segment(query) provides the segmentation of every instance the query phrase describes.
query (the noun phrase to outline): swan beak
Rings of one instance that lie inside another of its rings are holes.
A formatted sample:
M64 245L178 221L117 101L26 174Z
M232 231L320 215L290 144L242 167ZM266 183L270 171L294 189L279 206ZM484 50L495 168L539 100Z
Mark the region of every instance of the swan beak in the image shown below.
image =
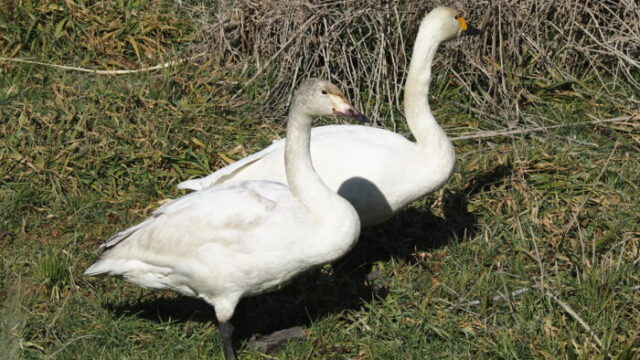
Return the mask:
M368 118L364 115L355 109L344 97L340 96L332 96L333 110L334 113L340 115L350 118L354 119L361 122L370 122Z
M464 18L458 15L457 19L460 25L461 33L462 36L467 36L478 35L482 34L482 30L468 24Z

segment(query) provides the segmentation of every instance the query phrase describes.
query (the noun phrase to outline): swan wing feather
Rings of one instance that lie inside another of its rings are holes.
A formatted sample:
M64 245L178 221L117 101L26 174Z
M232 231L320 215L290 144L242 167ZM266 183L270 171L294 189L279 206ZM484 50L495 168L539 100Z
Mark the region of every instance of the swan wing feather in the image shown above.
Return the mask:
M242 159L234 162L218 170L203 178L199 178L183 181L177 185L177 189L197 190L201 190L223 181L228 178L232 178L233 174L258 161L277 149L284 148L285 139L273 140L273 143L268 147L260 151Z
M226 184L194 192L168 202L154 211L151 216L140 223L117 233L100 246L99 251L103 252L111 249L132 237L138 238L141 232L153 230L154 243L176 243L175 237L187 238L186 233L192 237L200 233L212 234L237 230L241 228L245 229L249 226L255 226L263 222L272 214L272 210L290 194L284 185L272 182L262 181L243 181L241 182L230 182Z
M404 143L408 142L404 137L396 133L383 129L359 125L329 125L313 128L311 134L311 141L312 155L317 151L321 154L325 153L321 150L325 144L330 153L338 145L342 144L351 146L356 143L365 149L370 147L376 149L384 149L389 146L390 141ZM284 174L284 163L283 158L285 139L274 140L269 147L217 170L206 177L188 180L177 184L178 189L200 190L232 179L242 171L255 166L260 162L264 160L277 162L277 168L268 166L263 170L271 169L272 173L265 173L262 179L279 180ZM339 155L349 157L349 152ZM280 175L273 178L274 174ZM274 155L278 159L273 159Z

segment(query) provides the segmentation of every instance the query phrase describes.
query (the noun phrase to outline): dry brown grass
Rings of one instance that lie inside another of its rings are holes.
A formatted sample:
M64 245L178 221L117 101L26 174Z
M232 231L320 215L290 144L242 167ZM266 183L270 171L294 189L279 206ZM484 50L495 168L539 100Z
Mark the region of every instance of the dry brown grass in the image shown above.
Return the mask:
M260 88L260 93L282 107L300 79L309 76L321 76L343 81L357 90L350 94L357 104L367 109L376 120L386 119L394 122L393 113L385 104L400 108L402 87L413 41L420 20L428 10L442 3L433 1L329 1L307 0L284 2L268 0L236 0L218 3L212 8L209 4L193 5L193 13L202 23L199 46L205 46L215 57L222 54L224 65L235 65L251 74L248 86L264 77L269 85ZM628 84L636 90L640 88L640 5L634 0L608 0L602 1L580 0L561 1L551 0L515 0L481 1L461 0L446 4L460 9L471 22L486 31L480 39L468 40L463 45L445 46L442 55L437 57L436 72L447 71L469 90L475 104L475 112L499 119L511 119L511 126L522 119L521 108L551 91L571 91L583 81L597 81L607 89L616 88L616 81Z

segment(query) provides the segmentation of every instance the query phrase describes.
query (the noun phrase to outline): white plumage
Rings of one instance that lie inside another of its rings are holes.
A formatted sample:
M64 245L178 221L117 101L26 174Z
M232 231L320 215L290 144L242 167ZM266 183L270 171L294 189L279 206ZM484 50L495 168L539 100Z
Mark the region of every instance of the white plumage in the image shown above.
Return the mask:
M222 335L226 359L236 359L231 343L232 326L228 323L239 300L243 297L257 294L280 287L297 275L311 268L334 260L346 253L355 243L359 234L360 224L357 214L351 205L324 185L313 169L309 152L309 140L312 117L337 113L352 117L361 117L345 99L337 88L326 81L312 79L304 82L294 96L290 112L285 155L287 164L286 170L290 188L283 184L269 181L236 181L210 187L176 199L160 207L148 219L111 237L100 247L104 252L100 260L86 270L85 275L107 275L118 276L146 288L171 289L189 296L199 297L214 306Z
M477 30L467 25L464 19L458 16L458 12L449 8L440 7L431 11L421 23L415 43L406 85L404 106L407 122L416 139L415 143L391 131L364 126L348 125L338 125L318 127L312 130L311 153L314 165L319 175L328 186L352 203L359 215L363 226L371 226L385 221L397 211L418 198L441 187L451 175L455 162L455 153L451 143L432 115L427 98L431 75L431 64L437 48L440 43L465 33L474 34ZM179 184L178 188L196 190L233 180L268 180L280 182L286 182L284 163L284 140L279 140L263 150L218 170L204 178L189 180Z

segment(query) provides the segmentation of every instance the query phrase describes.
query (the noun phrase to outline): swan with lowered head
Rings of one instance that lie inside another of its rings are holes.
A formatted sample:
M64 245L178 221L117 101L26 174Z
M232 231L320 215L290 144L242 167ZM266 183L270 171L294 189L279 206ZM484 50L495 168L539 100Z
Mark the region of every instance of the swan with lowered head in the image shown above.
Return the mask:
M481 32L466 23L455 9L439 7L432 10L421 22L414 47L405 87L404 107L407 121L410 129L416 139L415 143L394 132L367 126L349 125L334 125L313 128L311 140L311 154L315 169L327 185L350 202L358 212L363 226L371 226L385 221L397 211L418 198L441 187L451 175L455 161L455 154L452 144L433 116L428 101L428 93L431 77L431 64L439 44L464 34L473 35ZM177 186L182 189L199 190L231 180L256 180L261 179L282 182L286 181L284 162L284 140L279 140L263 150L222 168L203 178L184 181Z
M152 216L140 223L111 237L100 248L103 252L101 259L86 270L84 275L103 275L118 276L146 288L174 290L185 295L201 298L214 307L222 340L225 360L237 359L232 344L233 328L229 322L240 299L281 287L295 276L313 267L333 261L347 252L356 242L360 229L359 217L353 207L324 184L314 170L309 150L312 117L334 113L356 118L365 118L348 103L337 87L321 79L311 79L304 82L296 92L290 107L285 153L286 175L289 185L268 181L236 181L213 186L178 198L155 210Z

